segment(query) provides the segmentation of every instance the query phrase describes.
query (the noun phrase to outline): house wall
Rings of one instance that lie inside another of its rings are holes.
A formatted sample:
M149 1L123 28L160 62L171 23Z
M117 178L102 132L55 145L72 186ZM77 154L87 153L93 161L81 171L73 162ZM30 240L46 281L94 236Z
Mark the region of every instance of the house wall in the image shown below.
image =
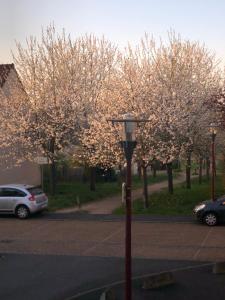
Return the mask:
M41 170L38 164L27 161L25 161L19 165L16 164L16 159L13 153L11 153L10 148L5 147L0 149L0 184L18 183L22 184L41 185ZM16 90L15 98L19 96L17 88L21 88L22 86L21 82L18 80L18 76L15 70L12 68L9 73L5 82L2 88L0 88L0 93L7 97L13 98L14 94ZM24 89L21 89L21 92L24 93ZM2 160L1 158L2 155ZM7 155L7 160L6 158Z
M26 162L21 163L21 165L8 168L6 165L4 166L1 165L0 174L0 184L18 183L22 184L41 185L41 170L39 165L28 161L24 161Z

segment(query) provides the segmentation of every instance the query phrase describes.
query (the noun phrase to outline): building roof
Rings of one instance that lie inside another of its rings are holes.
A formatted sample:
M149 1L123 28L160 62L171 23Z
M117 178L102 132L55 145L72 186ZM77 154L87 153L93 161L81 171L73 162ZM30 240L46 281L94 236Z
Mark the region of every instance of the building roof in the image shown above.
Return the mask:
M12 68L13 70L14 68L14 64L0 64L0 86L1 88L4 84Z

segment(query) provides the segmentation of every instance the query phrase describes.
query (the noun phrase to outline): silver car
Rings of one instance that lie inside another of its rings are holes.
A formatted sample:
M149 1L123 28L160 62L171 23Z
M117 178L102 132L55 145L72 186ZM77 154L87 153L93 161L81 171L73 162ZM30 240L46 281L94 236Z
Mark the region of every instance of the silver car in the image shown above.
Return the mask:
M26 219L29 215L39 211L45 210L48 205L48 199L44 192L38 187L33 186L29 185L17 184L10 184L6 185L0 185L0 213L9 214L15 214L18 218L22 219Z

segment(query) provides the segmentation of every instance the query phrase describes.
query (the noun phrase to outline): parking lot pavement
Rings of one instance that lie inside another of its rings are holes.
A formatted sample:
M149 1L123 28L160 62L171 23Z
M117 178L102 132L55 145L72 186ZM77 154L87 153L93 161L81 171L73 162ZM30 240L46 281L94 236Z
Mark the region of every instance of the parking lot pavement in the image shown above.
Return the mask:
M125 238L124 229L124 222L120 221L113 222L95 221L61 220L63 221L41 219L35 218L22 221L12 218L0 219L0 252L5 253L19 253L36 254L59 255L97 256L108 257L124 257L124 242ZM209 227L195 223L185 223L133 222L132 229L132 253L133 257L141 258L160 259L177 259L195 261L208 261L225 260L225 226Z
M177 269L173 269L171 264L168 270L172 271L174 278L174 284L156 289L148 290L144 290L141 288L143 283L143 278L136 279L132 281L132 299L137 300L147 300L151 299L164 300L197 300L201 299L208 300L224 300L224 289L225 275L218 275L212 274L212 267L210 264L194 265L190 265L189 267L181 266L177 260ZM100 299L101 295L107 289L106 288L97 289L84 293L78 293L68 299L69 300L89 300ZM125 290L124 283L119 283L110 287L114 291L117 300L121 300L125 299ZM146 260L146 264L151 265L151 261ZM155 260L159 267L160 262Z
M59 219L33 218L21 221L15 218L4 218L0 219L0 275L4 279L0 281L0 299L9 300L49 299L62 300L81 292L122 280L124 275L124 242L125 238L124 227L124 222L120 220L108 221L65 219ZM133 276L159 271L163 271L183 267L225 260L225 226L209 227L191 222L158 222L139 222L132 223L132 242ZM224 292L224 276L215 279L203 274L206 286L210 286L210 280L216 280L216 284L221 284ZM200 277L199 273L195 272L192 280L197 282ZM84 299L100 299L92 296ZM175 295L171 292L171 300ZM181 285L188 286L181 281ZM181 293L178 287L177 294ZM189 298L174 298L177 299L187 299ZM195 283L191 282L190 287ZM149 299L145 294L145 299Z
M36 216L32 216L34 217L43 218L47 220L70 220L91 221L122 221L126 220L124 215L104 214L90 214L85 211L81 210L80 211L67 213L55 213L57 212L52 213L46 212L41 215ZM147 215L133 215L131 219L135 222L148 222L169 223L175 223L173 222L185 223L190 222L188 223L193 223L194 220L192 216L167 216Z
M0 299L9 300L66 300L76 295L78 300L99 300L99 295L102 291L101 287L105 285L123 280L124 276L124 262L123 258L107 257L100 257L52 255L13 254L4 254L0 259ZM146 274L191 266L199 265L199 262L163 260L133 259L133 275L138 276ZM85 292L98 288L95 294L88 294ZM118 296L123 289L123 284L119 286ZM134 292L138 293L136 287ZM83 297L81 295L85 293ZM217 299L222 300L222 298Z

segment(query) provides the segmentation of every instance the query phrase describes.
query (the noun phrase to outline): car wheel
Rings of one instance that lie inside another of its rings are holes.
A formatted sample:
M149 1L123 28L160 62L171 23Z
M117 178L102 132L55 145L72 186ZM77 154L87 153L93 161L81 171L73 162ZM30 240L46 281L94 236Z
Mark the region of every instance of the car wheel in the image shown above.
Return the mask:
M28 218L28 217L30 213L29 209L24 205L20 205L16 210L16 216L20 219L24 219Z
M208 213L204 216L204 222L209 226L215 226L218 222L218 221L217 217L215 213L210 212Z

